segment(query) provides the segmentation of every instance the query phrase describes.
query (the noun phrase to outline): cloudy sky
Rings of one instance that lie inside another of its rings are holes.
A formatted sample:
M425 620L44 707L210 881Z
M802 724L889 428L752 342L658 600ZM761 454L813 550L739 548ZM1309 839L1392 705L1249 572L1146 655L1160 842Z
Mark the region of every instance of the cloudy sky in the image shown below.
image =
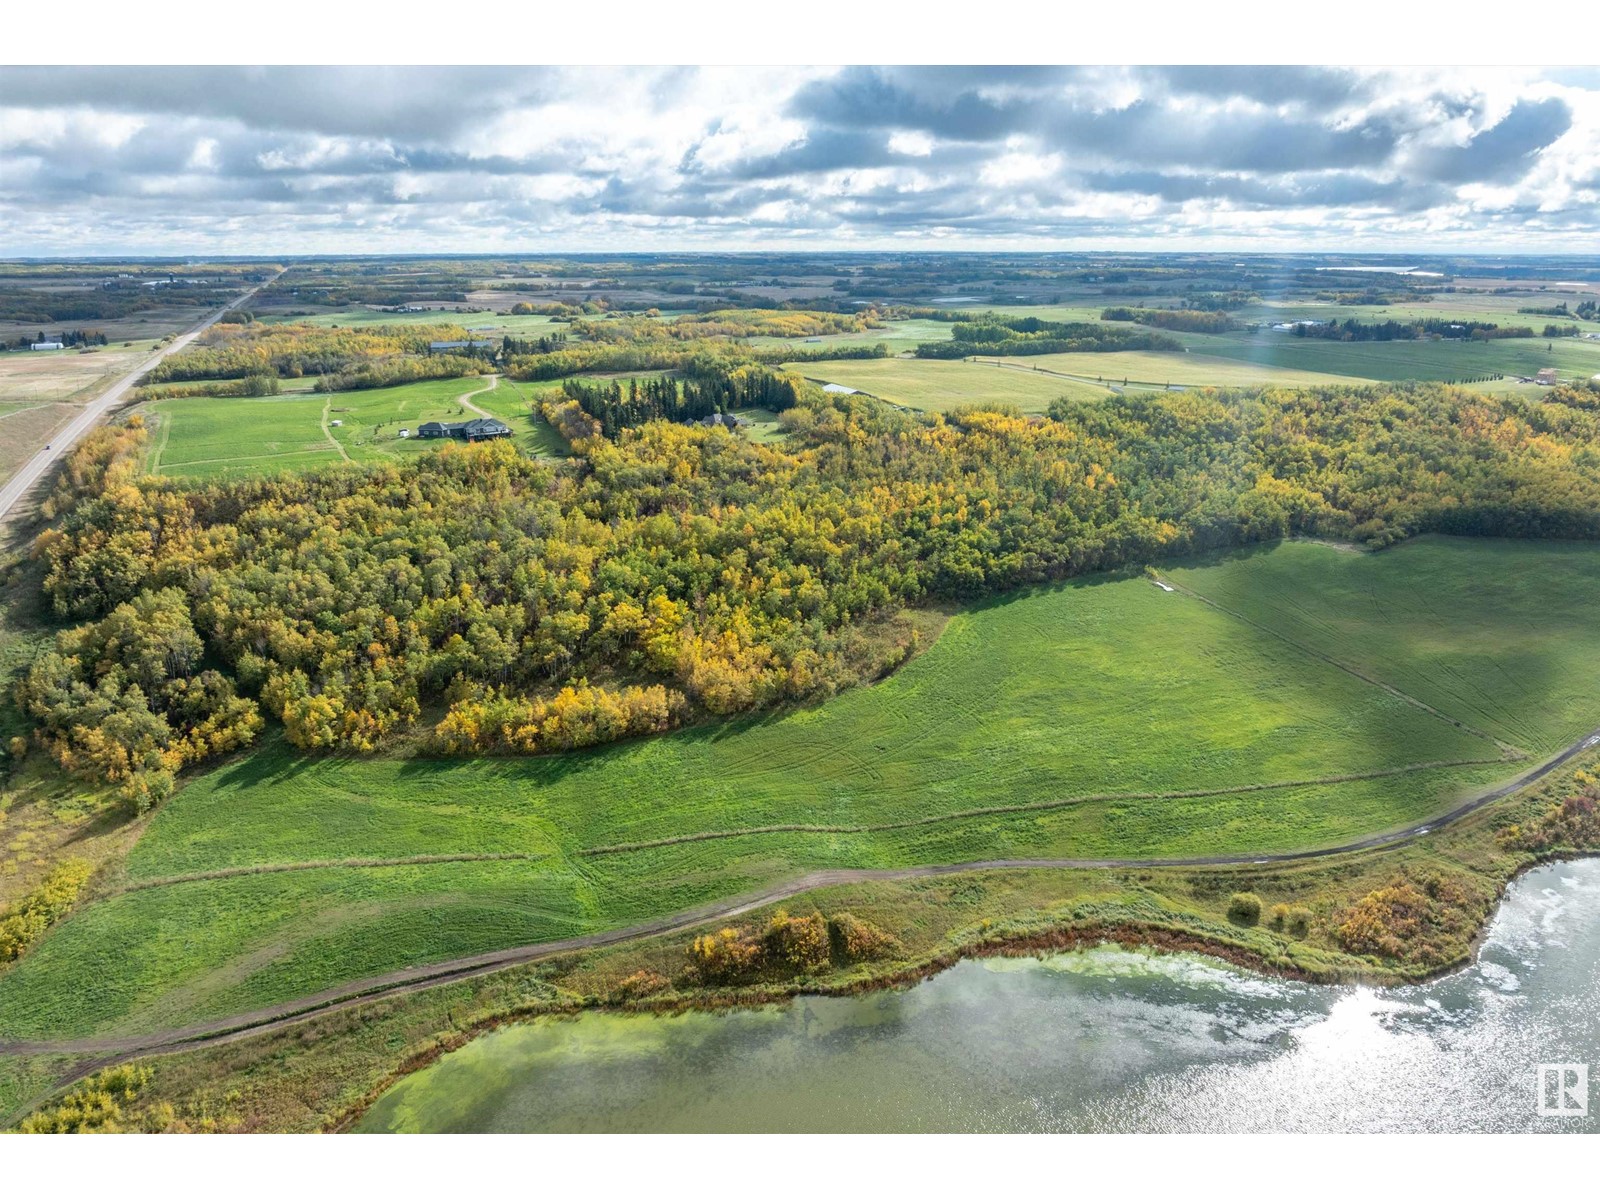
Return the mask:
M1600 70L1259 68L252 68L0 67L0 255L827 248L1162 248L1600 252Z

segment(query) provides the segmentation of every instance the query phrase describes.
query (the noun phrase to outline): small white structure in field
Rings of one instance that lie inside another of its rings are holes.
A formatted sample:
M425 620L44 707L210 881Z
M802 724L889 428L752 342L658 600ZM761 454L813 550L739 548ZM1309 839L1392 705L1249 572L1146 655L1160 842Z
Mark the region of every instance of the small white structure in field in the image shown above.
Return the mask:
M398 431L398 437L402 439L407 439L411 436L409 428L403 428Z
M60 341L43 341L30 344L30 349L34 351L55 350L59 350L64 349L64 343Z
M823 386L822 390L826 393L837 394L856 394L857 390L846 386L833 383L828 383Z
M1155 585L1167 593L1173 593L1177 590L1172 586L1160 580L1155 580Z
M336 419L330 421L330 427L341 427L343 423L342 420Z

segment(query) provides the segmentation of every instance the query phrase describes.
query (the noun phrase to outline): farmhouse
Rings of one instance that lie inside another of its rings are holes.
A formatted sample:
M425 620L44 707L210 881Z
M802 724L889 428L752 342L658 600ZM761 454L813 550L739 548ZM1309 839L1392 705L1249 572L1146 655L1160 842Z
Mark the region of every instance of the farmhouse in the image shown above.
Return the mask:
M471 442L496 439L513 436L509 426L494 418L476 418L465 422L445 422L433 421L422 423L417 432L420 438L454 437Z
M429 345L430 352L447 351L467 349L486 349L495 346L495 341L491 339L479 339L477 340L462 340L432 341Z
M52 350L59 350L64 349L64 343L60 341L42 341L40 342L31 343L30 349L35 351Z
M1553 386L1559 382L1558 374L1556 368L1546 368L1538 370L1535 381L1538 385Z

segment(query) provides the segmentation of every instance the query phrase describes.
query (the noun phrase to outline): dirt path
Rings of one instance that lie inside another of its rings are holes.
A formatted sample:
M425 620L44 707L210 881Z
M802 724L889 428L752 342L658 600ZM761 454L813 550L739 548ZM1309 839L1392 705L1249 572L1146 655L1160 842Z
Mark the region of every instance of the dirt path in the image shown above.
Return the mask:
M337 451L343 461L348 463L352 461L343 444L332 435L330 423L332 394L328 394L325 399L321 414L321 428L323 436L330 446Z
M1511 781L1477 795L1448 813L1409 827L1328 848L1259 855L1230 855L1158 859L1000 859L899 868L822 870L737 898L712 903L615 930L499 950L390 972L337 986L306 997L235 1016L174 1029L117 1038L0 1042L0 1055L66 1054L101 1057L86 1071L124 1058L224 1043L281 1028L377 999L401 995L474 977L559 954L598 948L641 938L684 932L714 921L723 921L821 887L863 882L892 881L988 870L1175 868L1295 863L1396 845L1434 832L1545 777L1580 753L1600 745L1599 729Z
M500 381L500 376L495 374L486 377L488 382L483 386L458 396L457 401L465 408L483 417L497 419L495 415L471 403L471 397L483 394L496 389Z

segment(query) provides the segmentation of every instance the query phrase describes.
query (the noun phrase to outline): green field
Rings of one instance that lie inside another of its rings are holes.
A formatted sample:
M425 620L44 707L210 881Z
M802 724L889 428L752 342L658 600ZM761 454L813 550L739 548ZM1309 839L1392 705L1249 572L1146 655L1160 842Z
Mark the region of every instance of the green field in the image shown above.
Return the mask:
M556 457L569 452L564 442L544 420L532 414L526 389L507 383L491 387L491 379L468 378L426 381L387 388L328 394L303 393L261 398L197 397L165 400L150 404L156 424L147 468L167 475L213 477L335 464L342 461L375 462L436 451L441 442L399 437L400 429L414 431L424 420L464 420L476 415L471 406L500 418L513 429L516 442L526 453Z
M1030 413L1044 413L1057 398L1098 399L1110 394L1106 389L1076 380L1034 371L1025 371L955 360L926 360L893 358L797 363L785 367L816 381L840 384L904 407L939 412L970 404L1007 404Z
M195 779L160 811L126 862L126 883L265 865L444 855L523 855L518 860L328 867L159 884L98 899L73 914L0 978L0 1035L63 1037L95 1030L161 1027L252 1008L402 965L627 924L825 866L893 866L999 857L1245 854L1331 844L1424 819L1600 722L1600 553L1594 547L1427 538L1374 556L1298 542L1174 569L1171 578L1238 615L1139 578L1094 578L1011 596L956 615L936 644L890 679L816 706L561 757L464 761L304 756L274 739L252 756ZM760 832L589 855L596 848L798 823L833 830ZM1491 737L1532 756L1512 764Z
M1453 380L1494 373L1531 377L1544 367L1556 367L1564 378L1586 379L1600 371L1600 342L1577 339L1503 339L1486 342L1462 341L1411 341L1346 343L1298 337L1289 333L1257 330L1217 335L1177 334L1194 355L1252 363L1268 369L1264 374L1274 381L1293 382L1284 373L1289 370L1377 380ZM1520 322L1541 325L1543 318L1520 318Z
M1194 352L1120 351L1099 353L1068 353L981 360L981 365L992 368L995 362L1008 364L1004 369L1054 373L1088 381L1104 380L1107 384L1137 388L1194 387L1240 387L1268 385L1303 386L1334 384L1349 385L1359 380L1330 373L1318 373L1281 366L1264 367L1223 357Z

